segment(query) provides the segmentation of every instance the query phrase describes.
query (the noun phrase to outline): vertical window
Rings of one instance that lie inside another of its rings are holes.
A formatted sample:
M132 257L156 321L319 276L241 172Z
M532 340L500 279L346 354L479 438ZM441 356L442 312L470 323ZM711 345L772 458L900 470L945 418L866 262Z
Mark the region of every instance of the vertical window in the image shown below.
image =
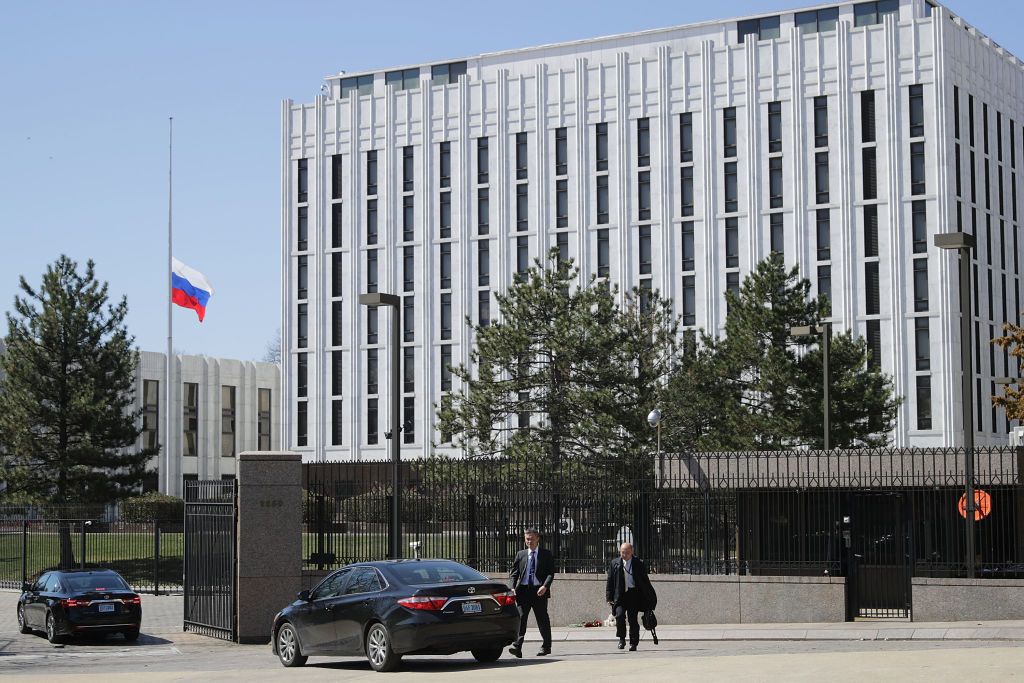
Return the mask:
M609 221L609 183L607 175L599 175L597 178L597 194L596 198L597 206L597 224L607 224Z
M330 353L331 361L331 395L338 396L343 393L343 372L345 364L344 352L340 351L334 351Z
M596 126L596 171L608 171L608 134L607 123L598 123Z
M556 129L555 134L555 176L561 176L567 175L567 130L564 126Z
M344 425L343 416L343 401L340 399L335 399L331 401L331 445L341 445L343 442L343 429Z
M927 253L927 227L926 202L922 201L916 201L912 203L912 221L913 253Z
M828 109L826 96L819 96L814 98L814 131L815 147L820 148L828 146Z
M377 179L378 173L377 158L377 154L376 150L371 150L366 153L366 195L377 195Z
M770 200L769 204L770 208L779 208L783 206L783 162L781 156L776 156L769 159L769 190Z
M691 271L695 270L695 254L694 231L694 226L693 222L683 222L682 227L682 271Z
M297 203L304 203L308 201L308 159L299 159L297 162Z
M440 346L440 388L442 392L451 391L452 387L452 348L450 344L446 344Z
M183 446L182 455L187 456L198 456L199 390L199 383L184 382L183 387Z
M367 201L366 210L366 245L377 245L378 226L377 199L371 199Z
M366 377L367 387L367 394L377 394L379 389L378 385L379 381L378 370L378 349L367 349L367 373Z
M308 256L299 256L297 259L297 299L304 300L308 298Z
M442 192L440 195L440 202L439 206L440 222L439 230L441 239L446 239L451 237L451 192Z
M781 102L772 102L768 104L768 149L769 153L782 152L782 115Z
M414 148L411 146L404 146L402 154L403 191L413 191L414 187Z
M489 234L489 188L479 188L477 192L478 205L477 224L479 235L485 235Z
M372 398L367 400L367 444L373 445L378 443L378 399Z
M640 171L638 175L638 217L641 221L650 219L651 215L651 202L650 171Z
M931 389L930 376L926 375L921 375L916 377L917 428L919 430L932 430Z
M403 241L412 241L415 236L415 221L414 198L414 194L407 194L402 197L402 204L403 208L402 219L402 237Z
M297 242L296 247L298 251L304 251L308 249L308 208L305 206L300 206L297 210Z
M689 113L684 113L679 116L680 134L680 161L684 163L693 161L693 136L692 115Z
M529 266L529 258L528 237L518 237L516 240L516 254L517 276L524 279Z
M862 91L860 96L861 112L861 131L862 135L861 140L864 143L875 142L875 94L873 90Z
M911 194L918 195L925 193L925 146L923 142L911 143Z
M452 297L451 293L442 293L440 297L441 304L440 307L440 316L441 340L450 340L452 336Z
M451 161L450 142L446 141L440 143L439 156L439 186L442 188L450 187L451 175Z
M817 250L817 260L822 261L826 261L830 260L830 245L831 241L830 220L830 211L827 209L817 209L816 214Z
M306 348L308 345L308 304L303 303L298 305L297 310L297 348Z
M650 139L649 118L642 118L637 120L637 167L642 168L650 166Z
M694 216L695 206L693 168L692 164L681 168L681 212L682 216Z
M877 199L877 178L876 151L874 147L866 147L862 151L863 191L863 196L865 200Z
M299 447L304 447L308 445L307 431L308 427L308 417L307 413L308 401L298 401L296 407L296 445Z
M412 445L415 441L415 397L404 397L403 439L403 443Z
M692 326L696 324L695 307L695 277L691 275L683 277L682 323L685 326Z
M402 248L403 258L403 291L408 292L414 290L415 278L415 271L414 248L411 246L406 246Z
M829 167L828 152L817 152L815 155L815 179L816 203L823 204L829 202Z
M597 230L597 277L606 278L610 276L610 251L609 230L606 228Z
M924 137L924 113L923 86L919 84L909 86L909 128L911 137Z
M561 228L568 227L568 217L569 205L567 180L561 179L556 181L556 227Z
M403 356L403 369L402 374L403 388L403 392L412 394L415 390L415 347L407 346L402 348Z
M831 301L831 267L828 265L819 265L817 268L818 284L818 293L819 297L823 297Z
M478 286L485 286L489 285L489 267L490 263L489 254L489 240L482 240L478 242Z
M739 266L739 249L738 218L726 218L725 222L726 268L734 268Z
M877 205L864 206L864 252L865 257L877 257L879 254L879 238Z
M414 341L415 337L415 320L414 295L407 295L403 297L403 341L408 342Z
M221 457L234 457L236 449L236 401L236 387L223 384L221 394Z
M784 214L780 213L775 213L770 215L770 245L771 251L780 254L784 254L785 237L784 232Z
M144 449L156 449L160 448L159 435L159 380L143 380L143 414L142 445Z
M342 296L344 278L343 261L343 254L336 252L331 254L331 297L338 297Z
M333 200L342 199L343 175L342 156L339 154L331 155L331 196Z
M489 164L488 137L477 138L477 182L482 185L489 183Z
M651 235L651 229L649 225L640 226L638 235L639 245L639 270L640 274L649 274L652 272Z
M343 215L343 203L334 203L331 208L331 247L336 249L343 247L343 232L344 228Z
M267 451L271 450L271 434L272 416L271 389L267 388L258 388L258 451Z
M556 234L557 258L557 265L560 267L569 261L569 234L566 232L561 232Z
M528 191L528 184L524 183L516 184L516 227L517 231L523 232L528 230L528 216L529 212Z
M522 180L527 178L528 162L528 150L527 133L521 132L516 134L515 144L516 180Z
M866 314L871 315L878 315L880 307L880 296L879 265L877 261L873 262L869 262L865 264L866 308Z
M304 353L297 354L296 393L297 397L304 398L308 396L308 354Z
M482 290L478 292L478 323L480 327L485 327L489 325L490 319L489 313L490 311L490 292L486 290Z
M953 90L954 125L954 137L959 140L960 138L960 116L959 93L959 88L954 85Z
M726 162L724 169L724 208L725 212L736 212L738 208L737 162Z
M343 301L331 301L331 346L341 346L343 343L344 320L343 315Z
M367 315L367 344L377 344L378 342L379 329L378 328L379 312L377 307L369 307L366 309Z
M929 319L925 317L914 318L915 348L916 371L930 370L930 340Z
M723 110L723 149L724 157L729 158L735 157L737 152L736 112L736 107L728 107Z
M740 292L739 272L726 272L726 292L730 294L734 297L738 297ZM728 296L727 301L728 303ZM727 314L728 316L728 309Z
M440 255L440 289L451 289L452 254L451 253L452 244L448 241L439 245Z
M377 251L378 250L373 249L366 251L367 259L367 292L373 293L377 291L378 275L377 264L378 266Z
M854 5L854 25L857 27L879 24L883 22L885 16L890 15L898 16L899 4L899 0L880 0L876 2L865 2Z
M881 368L881 344L880 321L876 320L868 320L866 323L866 336L868 351L868 363L871 368Z

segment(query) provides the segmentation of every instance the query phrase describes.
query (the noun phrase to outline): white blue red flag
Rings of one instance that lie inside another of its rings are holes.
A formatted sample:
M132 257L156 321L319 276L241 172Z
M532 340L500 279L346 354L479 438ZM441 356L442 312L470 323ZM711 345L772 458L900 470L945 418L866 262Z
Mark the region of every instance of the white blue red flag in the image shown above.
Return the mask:
M207 304L213 293L212 288L203 274L172 257L172 270L171 274L172 288L172 302L182 307L196 310L200 323L204 320Z

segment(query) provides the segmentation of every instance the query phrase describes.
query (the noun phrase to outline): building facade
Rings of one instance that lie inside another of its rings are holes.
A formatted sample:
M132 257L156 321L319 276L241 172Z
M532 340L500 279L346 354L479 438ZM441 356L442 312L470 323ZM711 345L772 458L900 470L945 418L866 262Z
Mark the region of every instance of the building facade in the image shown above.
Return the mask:
M943 7L927 0L887 0L833 5L484 55L457 61L327 77L326 93L311 103L282 103L283 434L285 447L303 452L307 461L383 457L387 452L390 324L401 324L402 457L419 457L445 445L436 429L435 407L445 392L459 390L446 366L465 362L474 338L464 319L484 324L497 315L496 294L550 247L575 260L583 276L605 277L623 287L653 288L672 299L686 329L723 330L726 298L760 260L777 250L831 300L834 326L867 339L873 361L890 374L903 401L891 440L897 447L961 444L958 265L955 254L933 246L934 234L960 230L976 235L972 285L974 426L978 444L1005 444L1010 424L990 406L998 378L1020 372L1015 361L989 343L1006 320L1020 323L1021 255L1018 184L1024 157L1024 64ZM400 315L359 306L359 295L370 291L401 296Z
M139 438L138 447L160 448L160 452L150 463L145 489L162 491L179 497L183 495L183 481L191 479L231 479L236 476L236 456L243 451L280 450L280 370L278 364L213 358L202 356L175 355L172 367L172 407L169 426L166 408L166 354L142 351L136 378L136 408L142 411L142 433Z

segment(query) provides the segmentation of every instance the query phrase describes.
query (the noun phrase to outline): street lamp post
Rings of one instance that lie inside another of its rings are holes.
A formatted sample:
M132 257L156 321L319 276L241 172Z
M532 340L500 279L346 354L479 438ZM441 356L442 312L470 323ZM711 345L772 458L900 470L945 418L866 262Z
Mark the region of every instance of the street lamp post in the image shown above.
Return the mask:
M817 325L790 327L790 335L796 338L809 337L816 334L822 334L823 382L823 414L824 418L823 433L823 444L825 452L830 450L830 380L829 359L832 331L832 322L824 322Z
M401 340L400 323L401 298L397 295L378 293L360 294L359 301L361 305L372 307L387 306L393 308L391 341L390 384L390 412L391 428L385 435L390 441L392 468L392 506L390 524L390 542L389 555L392 560L402 558L401 533L400 444L399 435L401 431L400 406L400 381L399 377Z
M657 447L656 453L659 464L659 479L663 484L664 478L664 470L660 447L660 425L662 414L658 408L654 408L649 414L647 418L649 425L657 429L657 435L656 439Z
M971 380L973 376L971 353L971 322L970 253L976 242L974 235L962 232L935 234L934 245L941 249L955 250L959 252L961 358L962 378L962 411L965 457L965 531L967 572L969 578L975 578L975 545L974 446L974 437Z

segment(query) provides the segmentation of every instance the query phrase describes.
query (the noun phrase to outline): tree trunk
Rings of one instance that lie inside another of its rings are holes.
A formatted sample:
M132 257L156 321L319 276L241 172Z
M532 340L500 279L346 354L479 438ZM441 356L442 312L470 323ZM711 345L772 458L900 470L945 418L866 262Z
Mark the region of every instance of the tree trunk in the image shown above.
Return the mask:
M75 567L75 560L71 535L72 531L72 524L68 521L60 520L58 523L58 528L60 555L59 569L71 569Z

